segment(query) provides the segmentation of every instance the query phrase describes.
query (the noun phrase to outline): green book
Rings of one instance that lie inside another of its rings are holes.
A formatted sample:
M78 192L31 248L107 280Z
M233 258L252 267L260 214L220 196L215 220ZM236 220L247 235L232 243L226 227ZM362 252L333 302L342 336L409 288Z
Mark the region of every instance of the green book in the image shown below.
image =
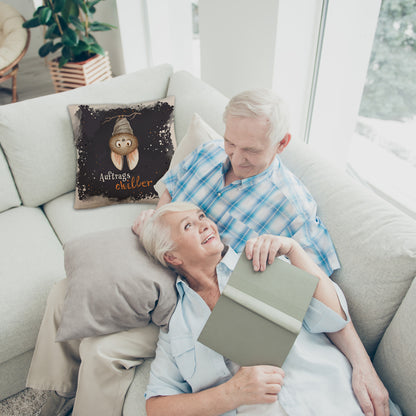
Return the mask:
M239 261L200 335L198 341L240 365L245 366L267 364L281 367L300 331L304 317L318 282L318 278L280 259L276 259L272 265L267 265L265 272L254 272L251 261L246 258L244 252L240 257Z

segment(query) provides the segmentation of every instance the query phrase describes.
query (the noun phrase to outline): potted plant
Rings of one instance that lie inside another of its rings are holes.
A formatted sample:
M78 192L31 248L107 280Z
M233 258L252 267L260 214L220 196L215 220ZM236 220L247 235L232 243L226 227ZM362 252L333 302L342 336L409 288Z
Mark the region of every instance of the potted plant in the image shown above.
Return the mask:
M55 88L57 92L96 82L111 77L111 70L108 55L98 43L92 33L99 31L106 31L116 27L109 24L93 21L93 16L96 11L96 6L101 0L43 0L43 5L36 9L32 18L22 25L26 28L32 28L44 25L44 36L45 42L40 48L38 52L41 57L45 57L50 54L61 54L53 59L48 62Z

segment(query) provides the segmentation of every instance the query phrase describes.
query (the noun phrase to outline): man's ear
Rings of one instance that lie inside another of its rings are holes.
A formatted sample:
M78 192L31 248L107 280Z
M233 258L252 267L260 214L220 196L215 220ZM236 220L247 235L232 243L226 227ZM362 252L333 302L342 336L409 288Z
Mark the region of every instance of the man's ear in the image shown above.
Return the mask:
M278 143L277 148L277 153L281 153L286 148L289 143L291 139L291 134L287 133L282 140Z
M184 263L177 257L171 252L168 252L164 254L164 259L166 262L167 263L173 266L178 266Z

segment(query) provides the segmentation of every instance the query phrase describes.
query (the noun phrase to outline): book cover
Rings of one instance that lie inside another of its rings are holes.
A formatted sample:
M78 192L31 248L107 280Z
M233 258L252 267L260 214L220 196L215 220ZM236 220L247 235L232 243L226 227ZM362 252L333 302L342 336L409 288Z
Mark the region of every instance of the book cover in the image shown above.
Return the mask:
M250 261L242 254L230 278L199 337L198 341L242 366L247 366L264 364L275 365L281 367L301 328L303 320L318 282L318 278L278 258L262 272L255 272Z

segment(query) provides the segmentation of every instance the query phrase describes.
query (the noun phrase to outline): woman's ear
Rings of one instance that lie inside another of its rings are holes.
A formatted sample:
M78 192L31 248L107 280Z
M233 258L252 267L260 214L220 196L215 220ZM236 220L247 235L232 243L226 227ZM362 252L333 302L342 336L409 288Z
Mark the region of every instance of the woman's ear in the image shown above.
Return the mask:
M182 264L183 262L171 252L168 252L164 254L164 260L170 265L174 266L178 266Z

